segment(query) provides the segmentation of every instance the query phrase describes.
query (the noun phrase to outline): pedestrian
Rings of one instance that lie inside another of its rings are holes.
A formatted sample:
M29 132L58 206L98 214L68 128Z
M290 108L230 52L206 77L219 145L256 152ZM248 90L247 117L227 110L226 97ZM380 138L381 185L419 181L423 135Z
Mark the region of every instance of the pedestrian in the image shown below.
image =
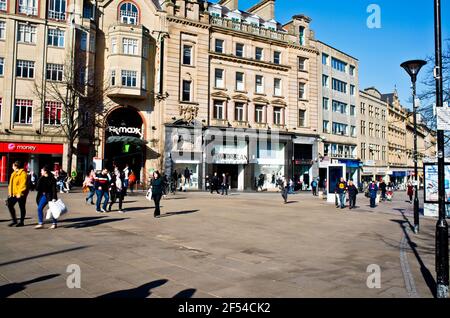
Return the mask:
M221 194L224 195L224 194L228 195L228 179L226 174L224 173L222 174L221 191L222 189Z
M219 194L219 189L218 191L220 181L218 176L217 173L218 172L215 172L213 178L212 177L211 188L210 192L212 195L213 191L216 191L217 194Z
M407 194L409 197L409 202L412 203L413 199L414 189L413 185L409 182L407 186Z
M69 191L66 189L66 185L65 180L66 182L67 173L62 169L58 171L56 175L57 175L57 184L59 188L60 192L61 193L65 193Z
M346 193L347 188L347 184L342 176L336 186L335 193L337 194L339 203L337 206L338 208L340 204L340 207L342 209L346 208L345 207Z
M129 177L131 172L131 168L130 170L129 166L127 162L123 171L123 195L125 196L127 195L127 191L129 184Z
M30 185L30 191L35 191L37 183L37 178L38 180L36 173L33 171L32 170L29 174L29 180L28 184Z
M163 181L159 172L160 171L155 171L153 174L153 178L151 182L152 196L153 201L154 199L155 206L154 217L156 218L160 216L160 201L163 194Z
M356 199L358 192L358 190L352 180L350 180L348 186L349 205L349 209L355 208L356 203Z
M294 181L291 177L291 179L289 179L289 187L288 192L289 194L293 194L295 193L294 189L295 191L294 185Z
M37 192L36 201L38 208L38 224L34 229L43 229L44 219L43 210L48 203L57 201L57 195L56 180L50 170L49 166L44 166L41 170L41 176L38 181L36 186ZM57 221L52 215L52 225L49 229L57 229Z
M186 192L186 185L190 186L190 179L191 175L190 171L187 166L184 171L184 192Z
M369 189L370 201L370 206L371 208L375 208L376 206L376 199L378 191L378 187L375 182L376 181L372 181L372 182L369 186L368 191Z
M13 171L11 175L10 180L8 187L8 195L7 204L9 211L11 215L12 221L9 225L10 227L13 226L20 227L24 226L24 222L26 214L26 201L28 193L27 184L27 174L19 161L15 161L12 166ZM18 223L14 206L18 203L20 211L20 220Z
M261 192L262 191L263 191L264 184L265 180L265 176L264 174L260 174L258 180L258 185L257 185Z
M87 196L85 200L87 205L88 204L94 205L93 199L95 194L95 188L94 184L95 180L95 173L93 169L91 169L86 176L86 177L83 183L83 187L87 187L89 190L88 196Z
M317 196L317 182L314 178L313 181L311 183L312 192L313 196Z
M104 168L101 173L96 174L95 179L95 186L97 198L96 207L96 212L99 213L105 213L106 211L107 205L109 201L109 192L110 178L108 173L108 169ZM103 206L101 208L102 200L104 198Z
M383 181L385 180L381 180L380 185L379 183L379 188L381 191L381 197L384 202L386 199L386 187L387 187L385 182Z
M178 174L176 170L174 170L174 172L172 174L172 183L171 190L173 194L175 194L178 184Z
M289 186L288 182L286 178L283 178L280 183L280 186L281 194L285 204L287 203L288 196L289 190Z
M133 189L136 182L136 174L135 176L134 171L131 171L128 178L128 181L129 185L128 183L130 190L130 192L133 193Z
M108 211L112 211L112 206L117 200L118 198L119 202L119 213L125 213L122 209L123 200L124 188L124 174L117 168L114 172L114 173L110 181L110 195L111 199L109 204Z

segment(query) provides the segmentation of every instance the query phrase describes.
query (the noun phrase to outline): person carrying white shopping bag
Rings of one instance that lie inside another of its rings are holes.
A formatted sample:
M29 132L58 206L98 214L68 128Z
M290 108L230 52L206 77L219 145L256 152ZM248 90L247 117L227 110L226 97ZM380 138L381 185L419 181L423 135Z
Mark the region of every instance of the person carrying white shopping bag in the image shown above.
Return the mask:
M34 229L43 229L43 210L47 204L51 205L55 203L57 200L56 179L51 172L48 166L44 166L41 170L41 176L38 181L36 187L37 193L36 202L38 206L38 224ZM47 219L52 218L52 225L49 229L55 229L57 226L57 218L50 217L47 213Z

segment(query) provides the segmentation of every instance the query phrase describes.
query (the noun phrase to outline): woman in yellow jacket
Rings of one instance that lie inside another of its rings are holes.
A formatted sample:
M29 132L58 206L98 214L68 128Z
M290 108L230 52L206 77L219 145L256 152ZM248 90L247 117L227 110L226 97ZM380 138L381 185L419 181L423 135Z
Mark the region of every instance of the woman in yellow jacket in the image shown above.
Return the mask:
M28 192L27 185L27 173L21 167L21 163L17 161L13 163L12 167L14 171L11 176L8 188L8 208L10 212L12 219L12 223L8 226L14 226L19 227L24 226L24 221L26 214L26 201ZM18 202L21 214L19 224L17 221L16 213L14 207Z

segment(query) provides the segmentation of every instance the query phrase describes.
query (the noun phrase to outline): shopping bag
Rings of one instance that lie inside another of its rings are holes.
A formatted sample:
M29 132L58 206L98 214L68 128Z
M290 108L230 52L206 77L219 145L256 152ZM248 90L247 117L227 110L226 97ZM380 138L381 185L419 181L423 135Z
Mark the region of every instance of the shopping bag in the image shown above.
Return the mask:
M52 217L55 219L57 219L62 215L66 213L67 213L67 209L65 205L61 199L58 199L58 200L54 202L54 201L49 202L49 207L47 212L46 219L51 219Z
M146 199L150 201L152 201L152 190L153 189L149 188L146 194Z

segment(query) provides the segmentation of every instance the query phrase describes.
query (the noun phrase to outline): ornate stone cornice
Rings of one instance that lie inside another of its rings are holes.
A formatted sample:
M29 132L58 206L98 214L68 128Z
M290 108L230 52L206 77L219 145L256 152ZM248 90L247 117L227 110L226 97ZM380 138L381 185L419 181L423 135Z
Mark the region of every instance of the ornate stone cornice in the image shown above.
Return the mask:
M210 25L197 21L190 20L178 17L172 16L168 16L167 19L168 22L172 22L181 24L186 25L192 26L204 29L209 29L210 27Z
M253 99L254 104L255 103L262 104L268 104L266 105L270 104L270 101L263 97L257 97Z
M226 100L230 99L230 96L227 94L221 91L217 91L219 92L215 92L211 93L211 97L215 98L226 99Z
M250 100L246 95L242 94L235 94L237 95L233 95L232 98L232 99L242 101L249 102Z
M244 64L261 67L269 68L281 71L285 71L286 72L290 70L292 66L283 65L267 62L259 61L252 59L237 57L233 55L229 55L227 54L210 51L210 55L212 58Z

